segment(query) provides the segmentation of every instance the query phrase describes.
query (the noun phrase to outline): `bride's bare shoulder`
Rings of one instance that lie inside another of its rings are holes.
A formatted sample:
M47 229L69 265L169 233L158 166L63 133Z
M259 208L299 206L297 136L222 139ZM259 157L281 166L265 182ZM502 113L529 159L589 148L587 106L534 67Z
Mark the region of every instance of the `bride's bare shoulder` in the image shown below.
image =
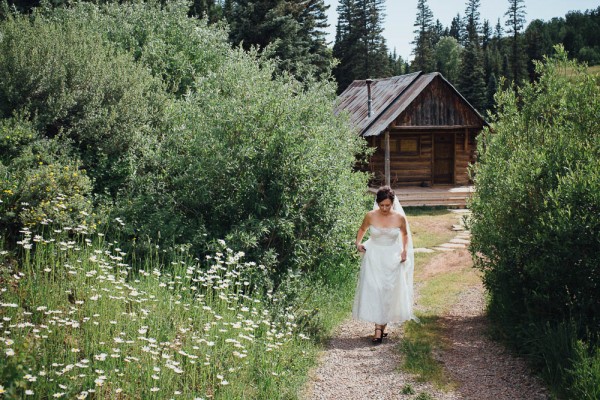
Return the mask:
M393 210L394 215L397 221L398 221L402 224L406 223L405 222L405 216L398 212L399 211Z

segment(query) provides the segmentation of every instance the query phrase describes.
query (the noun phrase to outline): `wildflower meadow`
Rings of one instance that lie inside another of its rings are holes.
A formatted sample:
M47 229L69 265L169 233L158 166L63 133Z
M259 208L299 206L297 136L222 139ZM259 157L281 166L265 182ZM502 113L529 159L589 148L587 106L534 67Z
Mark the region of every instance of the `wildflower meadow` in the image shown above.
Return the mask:
M161 253L159 249L145 260L139 270L124 262L125 253L115 243L107 242L101 233L90 234L81 226L77 228L52 229L45 235L33 234L29 229L23 229L18 251L22 252L22 264L9 263L9 251L2 251L0 344L2 362L0 366L0 393L6 398L93 398L180 399L282 398L281 388L290 387L288 380L294 380L294 370L309 362L310 349L314 346L296 322L304 311L287 307L278 309L278 298L269 291L263 294L256 285L266 268L244 260L244 254L228 248L223 240L217 243L222 250L201 260L191 257L185 248L180 249L167 269L161 267Z

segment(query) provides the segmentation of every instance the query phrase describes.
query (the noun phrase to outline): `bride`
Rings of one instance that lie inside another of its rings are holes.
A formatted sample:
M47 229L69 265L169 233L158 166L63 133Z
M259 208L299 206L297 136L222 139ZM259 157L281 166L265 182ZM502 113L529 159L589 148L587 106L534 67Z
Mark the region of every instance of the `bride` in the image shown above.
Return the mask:
M376 344L382 342L383 337L388 335L384 332L387 323L400 323L410 319L417 320L413 313L413 283L414 257L411 234L405 214L392 189L388 186L382 186L377 192L374 209L366 214L356 236L356 249L363 254L358 286L356 292L353 309L353 318L375 323L375 332L372 342ZM370 238L362 244L363 238L367 230L370 230Z

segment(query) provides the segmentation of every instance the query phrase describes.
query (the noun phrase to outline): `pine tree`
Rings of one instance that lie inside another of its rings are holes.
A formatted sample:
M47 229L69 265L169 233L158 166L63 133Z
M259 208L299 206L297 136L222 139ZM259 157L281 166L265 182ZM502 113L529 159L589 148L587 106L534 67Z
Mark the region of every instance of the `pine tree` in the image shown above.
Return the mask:
M527 27L524 35L525 37L525 47L528 61L527 66L527 71L530 81L533 82L538 77L535 71L535 66L533 62L535 60L542 60L543 56L550 53L552 46L552 42L542 20L533 20Z
M336 31L336 41L333 48L333 56L340 62L333 71L338 83L338 92L342 91L354 80L359 79L388 77L392 74L387 45L382 34L383 30L384 4L383 0L341 0L338 6L338 23Z
M427 0L418 0L416 19L414 25L417 29L414 32L416 36L412 44L415 45L413 52L414 56L412 70L420 70L424 72L430 72L435 70L435 63L433 39L434 28L433 21L433 14L428 5L427 4Z
M443 26L439 19L436 19L436 22L433 27L432 32L432 46L435 47L439 40L444 36L445 36L445 32L449 30Z
M508 18L505 22L505 24L508 28L508 33L511 34L511 51L510 55L511 75L511 79L518 84L522 81L525 76L525 67L523 46L522 45L521 32L524 26L525 20L525 10L524 0L508 0L509 4L509 8L505 14Z
M482 28L482 36L481 34L482 40L482 48L484 52L486 51L491 39L492 34L491 27L489 21L490 20L485 19Z
M189 15L194 16L200 18L207 18L209 22L214 23L222 18L222 8L220 2L213 0L193 0L190 7Z
M454 37L460 43L462 43L462 39L461 35L462 29L462 19L459 13L452 19L449 31L449 36Z
M261 51L270 45L270 55L280 60L280 69L289 71L300 78L306 75L314 75L318 76L328 71L331 59L331 55L326 45L324 28L328 26L325 12L328 8L322 0L228 0L223 7L226 18L230 26L230 39L233 44L241 43L246 50L256 45Z
M405 62L401 56L397 55L397 52L395 47L393 51L390 55L389 58L390 58L391 74L393 76L398 76L404 74L405 72L404 68Z
M495 105L494 96L497 91L498 87L496 76L494 73L491 73L487 83L486 94L486 109L490 112L495 112Z
M459 79L459 87L461 92L470 103L481 112L485 112L486 102L486 84L484 76L483 59L483 54L481 49L479 31L479 6L480 0L468 0L465 15L465 31L464 38L465 42L464 49L462 53L461 72Z

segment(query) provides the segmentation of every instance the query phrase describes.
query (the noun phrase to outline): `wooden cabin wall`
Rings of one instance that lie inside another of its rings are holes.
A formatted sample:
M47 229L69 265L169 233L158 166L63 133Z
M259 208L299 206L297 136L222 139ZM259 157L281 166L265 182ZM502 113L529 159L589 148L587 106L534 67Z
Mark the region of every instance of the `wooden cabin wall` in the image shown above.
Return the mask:
M424 182L431 186L431 180L432 138L431 134L413 133L390 133L390 176L392 186L416 186L420 185ZM370 159L369 168L370 172L374 175L373 183L380 185L386 181L384 176L385 166L384 134L377 136L372 136L367 138L369 146L377 149ZM412 141L417 141L418 147L415 151L409 151L402 154L402 143L409 143Z
M454 185L469 185L468 165L476 160L476 146L475 139L477 131L473 129L459 129L446 131L404 132L390 132L390 167L391 183L393 187L404 186L418 186L424 184L429 186L433 185L432 179L433 157L433 140L434 134L454 135ZM368 169L373 175L372 185L380 185L385 183L385 166L384 133L380 135L367 137L368 146L376 148L375 153L371 156ZM418 152L403 154L400 139L417 140L419 145Z

